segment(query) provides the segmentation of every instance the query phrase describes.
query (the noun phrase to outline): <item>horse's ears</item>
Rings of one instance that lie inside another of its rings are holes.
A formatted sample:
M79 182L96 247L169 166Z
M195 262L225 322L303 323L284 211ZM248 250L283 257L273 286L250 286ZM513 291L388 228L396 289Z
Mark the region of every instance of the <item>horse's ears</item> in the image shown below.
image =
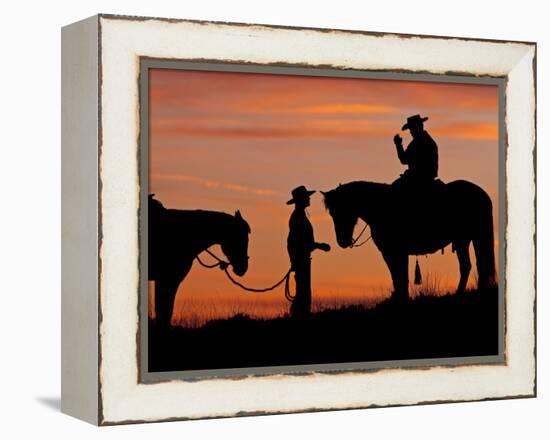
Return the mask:
M246 227L247 232L250 233L251 231L249 224L244 219L241 214L239 209L235 213L235 218L240 221L243 222Z
M322 191L320 191L323 196L326 196L327 193L321 190Z

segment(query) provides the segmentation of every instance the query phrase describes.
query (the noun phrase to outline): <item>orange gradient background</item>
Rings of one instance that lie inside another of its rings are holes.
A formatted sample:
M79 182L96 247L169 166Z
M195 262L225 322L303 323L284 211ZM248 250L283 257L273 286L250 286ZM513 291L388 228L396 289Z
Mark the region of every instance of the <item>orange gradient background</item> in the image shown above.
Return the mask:
M217 210L232 213L239 209L252 228L249 247L249 271L240 281L254 287L265 287L279 279L289 267L286 243L291 206L285 204L293 187L303 184L315 190L329 190L341 183L356 180L391 182L406 169L398 161L392 139L397 132L403 136L405 146L410 140L410 134L400 130L407 117L417 113L430 118L424 125L439 145L439 177L444 181L465 179L476 183L489 193L494 204L495 238L498 234L498 91L496 86L404 81L151 69L149 78L150 90L150 186L149 190L168 208ZM309 212L317 240L331 243L331 253L314 252L312 265L313 309L319 309L353 303L373 303L387 297L391 290L390 274L379 252L372 243L356 249L342 249L337 246L332 222L323 205L321 194L313 194ZM260 294L247 293L232 285L219 270L208 270L196 264L179 288L174 311L174 320L184 325L199 325L209 319L241 313L264 317L277 316L288 311L282 287L272 292ZM458 281L458 263L449 246L445 252L419 258L425 284L421 289L442 293L454 290ZM475 268L470 277L470 284L475 280ZM411 275L414 268L413 256L410 260ZM216 246L213 251L222 256L221 250Z

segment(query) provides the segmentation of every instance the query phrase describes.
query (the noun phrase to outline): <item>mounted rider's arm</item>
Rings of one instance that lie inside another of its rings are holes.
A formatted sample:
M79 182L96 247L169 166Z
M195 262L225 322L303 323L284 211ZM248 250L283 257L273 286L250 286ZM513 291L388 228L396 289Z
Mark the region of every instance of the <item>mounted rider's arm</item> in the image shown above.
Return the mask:
M408 158L406 152L403 147L403 140L399 134L394 135L394 142L397 152L398 157L401 163L405 165L408 164Z

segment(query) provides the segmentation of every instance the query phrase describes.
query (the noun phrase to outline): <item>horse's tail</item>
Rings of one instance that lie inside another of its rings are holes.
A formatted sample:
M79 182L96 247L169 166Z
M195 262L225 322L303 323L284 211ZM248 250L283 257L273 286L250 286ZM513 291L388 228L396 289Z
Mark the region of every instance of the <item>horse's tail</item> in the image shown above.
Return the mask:
M473 241L476 258L476 262L478 275L478 289L482 289L495 286L496 282L495 256L494 247L494 233L493 224L492 203L487 194L484 194L487 202L482 204L483 207L480 218L479 229Z

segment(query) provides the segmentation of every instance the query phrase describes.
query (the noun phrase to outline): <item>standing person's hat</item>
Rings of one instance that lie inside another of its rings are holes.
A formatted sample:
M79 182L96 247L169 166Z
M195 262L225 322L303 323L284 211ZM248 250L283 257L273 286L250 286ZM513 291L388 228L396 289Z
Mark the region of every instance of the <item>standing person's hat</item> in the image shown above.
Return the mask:
M317 191L313 190L307 190L305 186L302 185L292 190L291 194L293 198L286 202L287 205L293 204L297 201L301 199L303 199L310 196Z
M405 130L410 128L411 126L419 124L424 122L430 118L426 117L419 117L421 116L417 114L407 118L407 122L404 126L403 124L402 130Z

